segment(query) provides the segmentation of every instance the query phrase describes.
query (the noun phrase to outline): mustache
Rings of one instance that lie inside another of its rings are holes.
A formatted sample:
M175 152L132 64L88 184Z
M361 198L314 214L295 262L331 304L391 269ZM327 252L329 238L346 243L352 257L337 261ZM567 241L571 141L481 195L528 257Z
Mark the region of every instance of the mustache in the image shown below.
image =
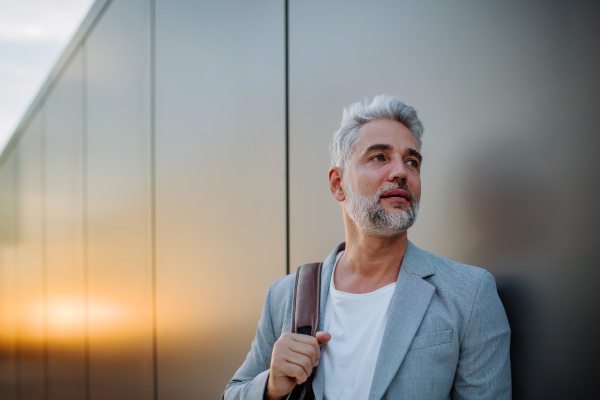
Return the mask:
M374 196L374 200L378 202L380 201L382 195L391 190L396 190L396 189L408 191L410 198L410 205L416 204L416 198L413 192L408 185L404 182L396 182L384 187L383 187L378 190Z

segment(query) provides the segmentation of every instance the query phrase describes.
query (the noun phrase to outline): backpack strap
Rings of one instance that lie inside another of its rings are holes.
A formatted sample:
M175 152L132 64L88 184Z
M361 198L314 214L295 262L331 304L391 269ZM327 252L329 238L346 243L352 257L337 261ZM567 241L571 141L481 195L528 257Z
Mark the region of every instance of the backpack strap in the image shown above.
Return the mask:
M291 333L305 334L315 336L318 328L320 311L321 268L323 263L312 263L299 267L296 272L293 293L292 314Z
M315 336L318 328L320 311L320 301L321 275L322 263L312 263L299 267L296 272L293 292L292 315L291 332L301 334ZM312 388L312 382L315 372L314 368L311 376L302 385L297 385L287 397L288 400L314 400L314 395Z

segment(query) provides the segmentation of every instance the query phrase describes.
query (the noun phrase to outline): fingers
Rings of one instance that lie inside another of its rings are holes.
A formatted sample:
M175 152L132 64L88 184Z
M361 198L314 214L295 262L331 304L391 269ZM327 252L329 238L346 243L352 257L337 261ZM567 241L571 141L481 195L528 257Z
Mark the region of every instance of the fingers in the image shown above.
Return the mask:
M319 347L327 343L331 340L331 335L326 332L318 331L314 338L310 336L306 335L302 335L287 333L281 336L290 335L289 338L295 341L312 345L314 347L316 354L316 358L313 364L316 367L319 361L321 353ZM303 354L309 354L303 352Z
M291 349L283 354L284 360L287 364L291 364L296 365L302 368L305 372L307 376L311 374L313 367L315 363L313 360L314 354L312 357L301 353L296 352Z
M294 385L304 383L318 364L321 356L320 346L330 341L331 335L326 332L317 332L315 337L287 332L281 335L274 345L271 359L270 372L265 393L265 398L269 399L274 398L280 398L291 391Z
M282 371L286 376L296 379L296 384L301 384L305 382L311 374L304 367L296 364L288 363L284 365Z
M269 392L273 394L287 393L291 390L289 385L294 381L298 384L304 383L312 373L313 368L318 365L321 356L320 345L328 342L332 336L325 332L318 332L316 337L305 335L290 333L288 332L281 335L279 339L274 345L271 360L271 371L268 382Z
M321 356L320 346L321 346L327 343L331 340L331 335L326 332L319 331L314 338L307 335L303 335L289 334L292 340L298 343L302 343L307 344L313 346L315 355L314 359L312 356L311 350L306 347L293 347L293 350L300 353L311 357L312 364L313 368L319 365L320 356Z
M320 357L320 350L319 348L309 344L297 342L291 342L289 348L293 353L304 357L308 357L311 367L315 365L315 363Z
M288 333L284 333L276 343L274 349L277 347L277 353L284 361L301 366L309 376L313 369L316 365L321 355L320 348L317 340L313 337L306 335Z
M295 341L298 342L309 344L314 344L316 340L316 338L309 335L290 333L291 332L287 332L281 335L282 338L285 337Z
M321 346L325 344L331 340L331 336L329 333L320 331L316 333L316 338L318 342Z
M281 337L287 342L297 344L303 344L311 346L314 350L315 357L313 358L313 362L319 359L321 354L319 345L318 340L314 337L307 335L288 333L284 333ZM313 352L306 347L300 347L294 346L294 348L297 348L299 352L308 356ZM300 349L304 349L304 351Z

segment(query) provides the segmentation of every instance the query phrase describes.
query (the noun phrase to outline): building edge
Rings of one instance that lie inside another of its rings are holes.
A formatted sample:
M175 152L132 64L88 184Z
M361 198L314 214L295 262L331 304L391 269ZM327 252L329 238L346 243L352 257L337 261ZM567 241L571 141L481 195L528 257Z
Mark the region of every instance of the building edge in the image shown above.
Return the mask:
M113 0L96 0L90 9L88 13L55 64L51 71L32 102L25 113L0 154L0 169L4 165L18 141L20 137L44 102L46 98L68 65L72 57L79 48L82 43L92 30L112 1Z

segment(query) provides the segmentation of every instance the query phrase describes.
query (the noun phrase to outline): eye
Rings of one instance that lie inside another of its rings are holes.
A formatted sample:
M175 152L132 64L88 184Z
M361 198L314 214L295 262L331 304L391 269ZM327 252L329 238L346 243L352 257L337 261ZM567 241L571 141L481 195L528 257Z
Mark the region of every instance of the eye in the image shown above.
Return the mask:
M385 156L381 154L380 154L373 156L371 159L375 161L385 161Z
M419 164L417 160L411 159L412 160L408 160L407 163L408 164L412 167L414 168L418 168Z

